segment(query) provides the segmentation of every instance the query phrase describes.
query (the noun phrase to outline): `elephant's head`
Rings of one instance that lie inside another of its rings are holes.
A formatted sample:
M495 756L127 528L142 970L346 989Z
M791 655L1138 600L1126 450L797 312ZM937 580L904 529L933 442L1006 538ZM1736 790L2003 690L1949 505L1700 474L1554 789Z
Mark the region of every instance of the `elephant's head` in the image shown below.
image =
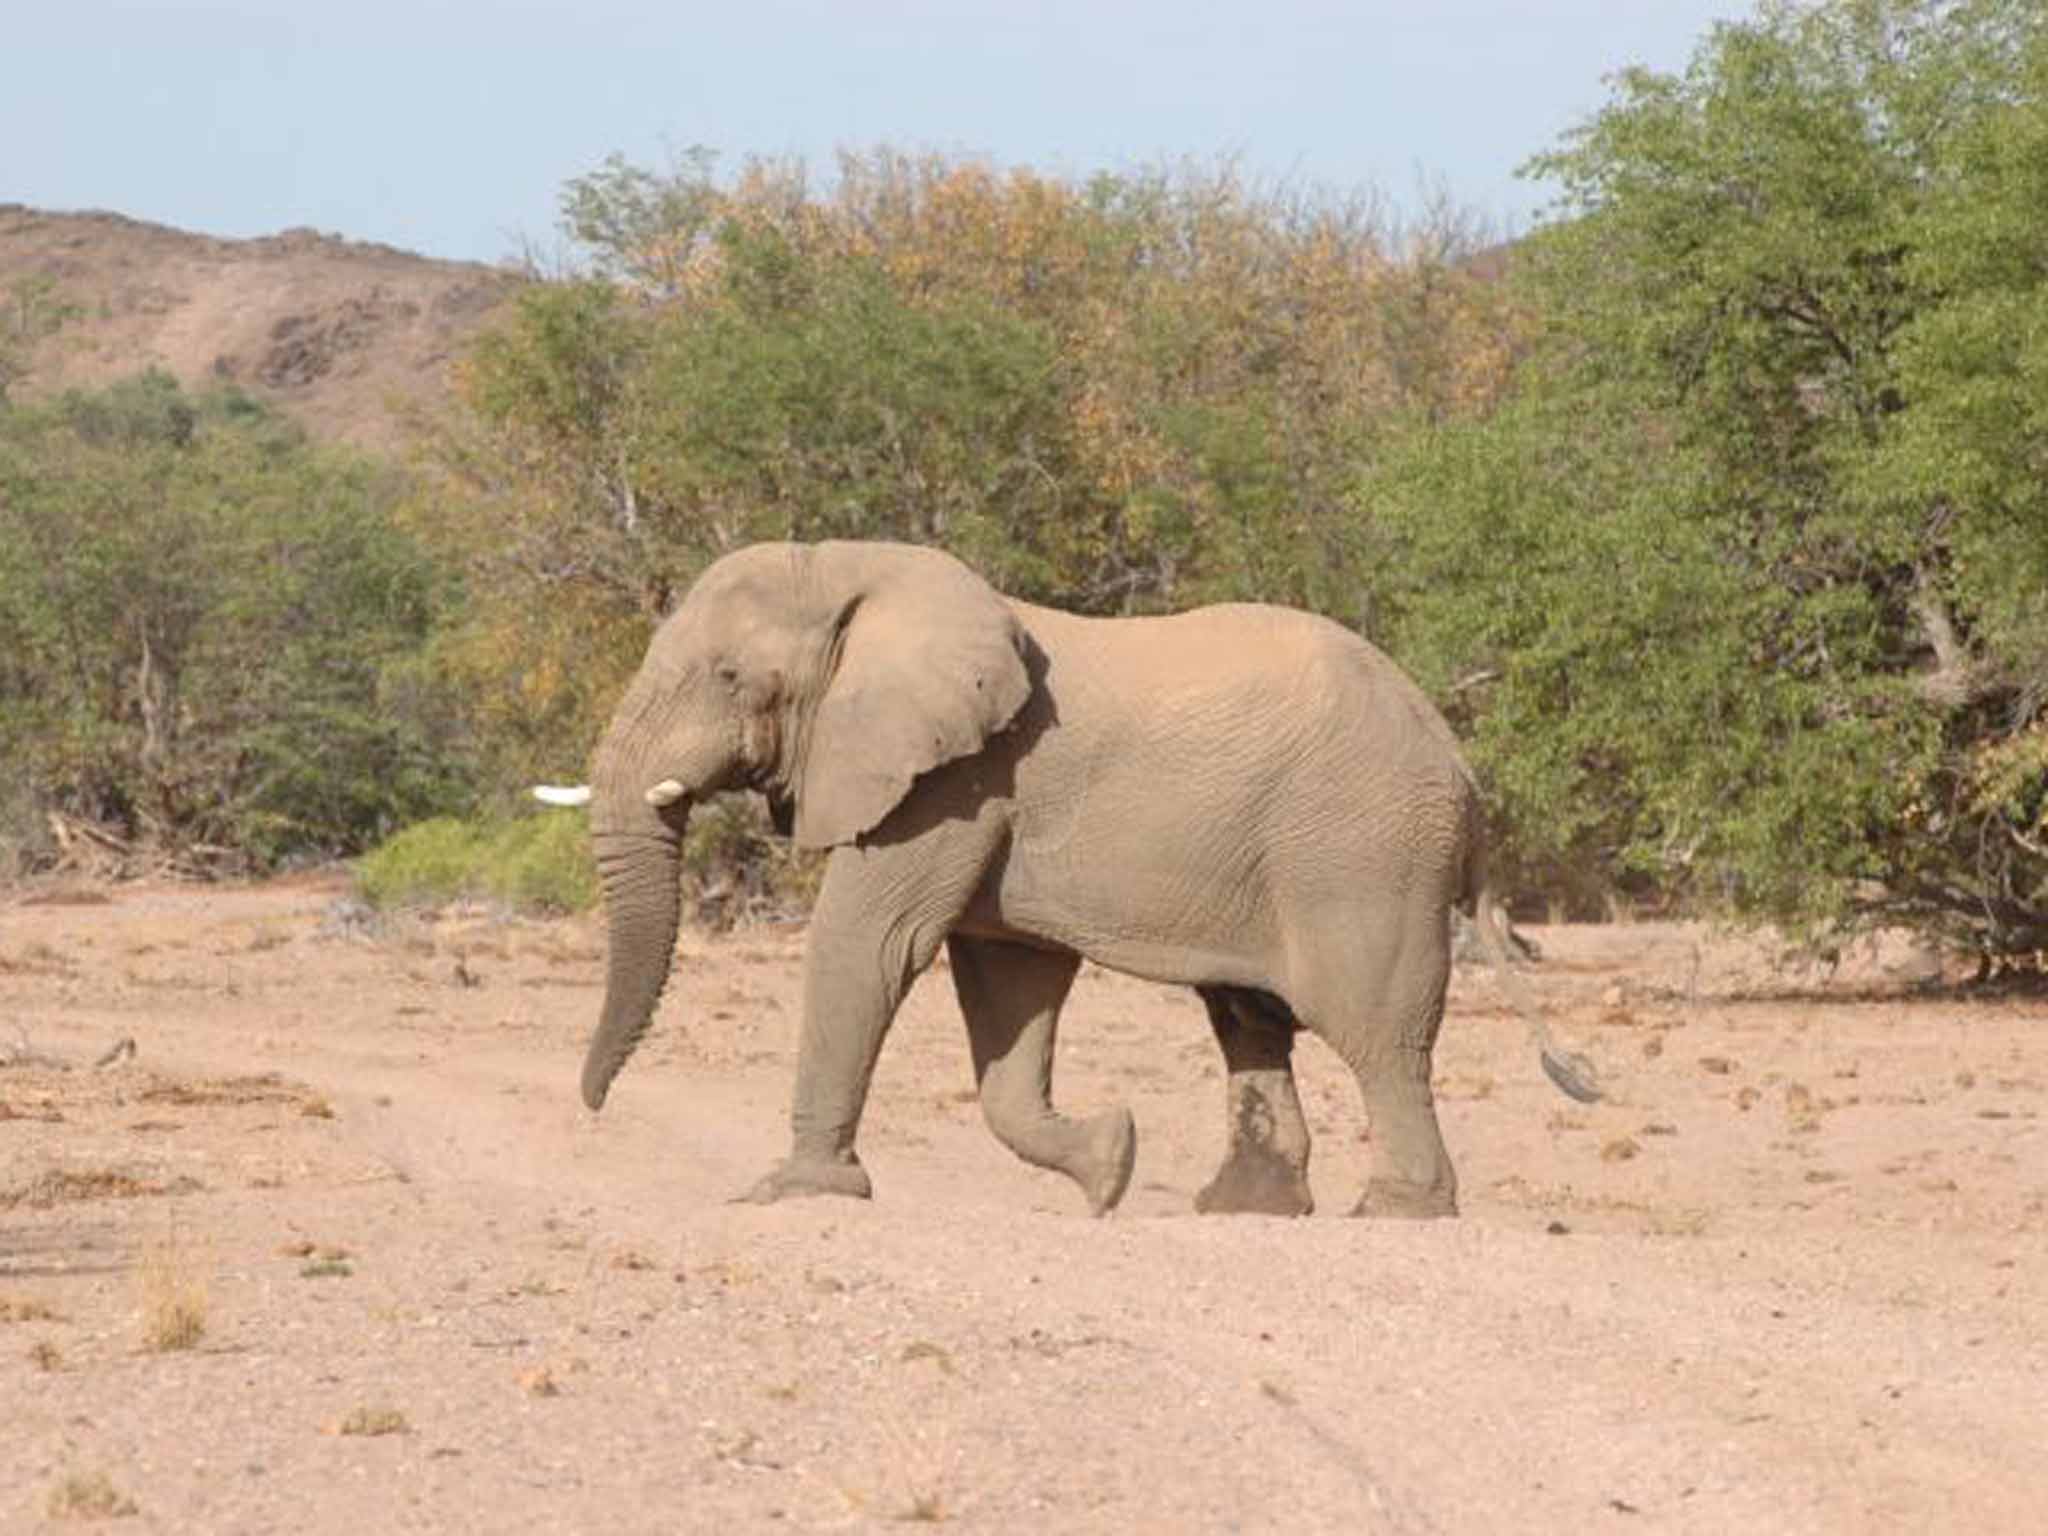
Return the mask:
M608 913L609 958L606 1001L582 1071L582 1097L595 1110L648 1026L669 970L680 917L680 840L692 802L722 789L751 788L766 794L779 826L809 848L848 843L879 826L924 771L975 751L1010 723L1030 693L1021 631L1011 610L983 580L947 554L913 546L830 543L758 545L726 556L708 569L657 633L599 748L592 779L591 830Z

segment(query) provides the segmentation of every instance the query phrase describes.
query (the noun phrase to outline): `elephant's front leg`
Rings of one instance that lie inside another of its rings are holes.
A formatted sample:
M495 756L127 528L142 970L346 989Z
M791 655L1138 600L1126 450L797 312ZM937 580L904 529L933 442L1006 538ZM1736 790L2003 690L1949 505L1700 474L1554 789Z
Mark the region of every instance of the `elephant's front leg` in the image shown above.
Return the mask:
M1128 1108L1119 1108L1081 1122L1060 1115L1051 1106L1051 1073L1058 1014L1079 964L1077 955L955 935L948 940L956 992L967 1024L982 1108L990 1129L1024 1161L1067 1174L1080 1187L1093 1214L1106 1214L1125 1193L1135 1161L1135 1126Z
M1299 1102L1291 1061L1295 1023L1278 1001L1235 988L1202 987L1198 989L1226 1060L1229 1151L1216 1176L1196 1195L1195 1208L1202 1213L1243 1212L1290 1216L1311 1214L1314 1205L1307 1178L1310 1138Z
M855 1151L856 1135L884 1038L909 987L935 956L939 944L971 894L980 869L971 825L892 845L844 847L833 852L813 911L805 965L803 1012L792 1111L792 1153L741 1198L758 1204L813 1193L869 1198L872 1184Z

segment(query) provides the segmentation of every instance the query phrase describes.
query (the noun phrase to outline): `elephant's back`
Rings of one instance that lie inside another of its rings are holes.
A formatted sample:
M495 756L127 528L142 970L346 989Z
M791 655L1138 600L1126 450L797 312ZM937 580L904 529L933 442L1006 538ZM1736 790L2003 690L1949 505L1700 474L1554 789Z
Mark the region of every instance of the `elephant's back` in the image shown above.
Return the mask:
M1284 703L1296 716L1386 728L1397 723L1455 758L1456 740L1432 702L1396 663L1380 649L1327 618L1278 605L1239 603L1209 605L1172 615L1122 618L1086 617L1014 602L1022 625L1047 656L1046 686L1057 695L1071 691L1100 692L1117 700L1206 697Z
M1305 611L1274 605L1247 603L1212 604L1169 615L1125 617L1083 616L1011 600L1022 626L1053 656L1086 652L1100 665L1133 668L1148 675L1191 674L1227 675L1252 667L1320 656L1350 656L1392 667L1385 655L1336 623Z

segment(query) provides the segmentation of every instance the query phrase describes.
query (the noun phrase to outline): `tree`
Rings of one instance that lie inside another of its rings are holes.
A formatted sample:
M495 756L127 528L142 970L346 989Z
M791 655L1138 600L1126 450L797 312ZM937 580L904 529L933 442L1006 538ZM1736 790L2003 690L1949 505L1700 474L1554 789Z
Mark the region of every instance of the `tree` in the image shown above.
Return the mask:
M1361 458L1402 410L1445 421L1484 408L1504 386L1518 325L1499 286L1466 264L1480 232L1442 206L1406 235L1369 199L1318 198L1248 185L1231 166L1168 168L1074 183L970 160L879 151L844 156L822 190L798 162L753 160L725 180L702 151L659 174L614 158L564 191L564 227L590 253L587 272L530 286L505 326L478 346L462 374L463 413L443 425L414 525L464 561L474 607L450 657L479 697L503 702L488 724L505 780L561 771L587 748L654 623L702 566L737 543L766 538L871 537L945 544L1014 594L1089 613L1146 612L1228 597L1290 601L1363 625L1382 577L1381 548L1347 501Z
M0 827L12 863L33 858L40 828L52 814L97 828L107 838L194 868L259 868L287 854L350 852L414 816L460 802L454 718L418 666L446 599L441 573L391 519L398 489L389 470L313 447L295 430L235 390L188 396L170 376L154 370L95 393L74 393L0 416L0 754L12 765Z
M1717 26L1682 76L1627 72L1611 103L1533 167L1562 184L1563 204L1518 263L1543 335L1512 406L1485 424L1418 436L1363 500L1409 553L1399 632L1443 687L1462 691L1524 858L1624 881L1646 879L1821 935L1902 919L1999 958L2048 946L2041 705L2048 699L2048 500L2044 500L2040 338L2048 332L2048 290L2029 211L2041 205L2048 9L2033 1L1832 0L1765 7L1753 22Z

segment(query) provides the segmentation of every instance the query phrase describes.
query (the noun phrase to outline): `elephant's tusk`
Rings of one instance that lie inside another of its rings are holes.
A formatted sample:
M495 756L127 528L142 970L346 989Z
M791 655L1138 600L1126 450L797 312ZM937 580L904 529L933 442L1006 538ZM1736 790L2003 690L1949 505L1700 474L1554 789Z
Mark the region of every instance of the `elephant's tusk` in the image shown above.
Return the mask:
M685 792L681 783L674 779L667 779L657 783L646 790L644 798L649 805L658 808L670 805L682 798Z
M532 789L533 797L546 805L572 807L587 805L592 797L591 787L587 784L578 786L535 785Z

